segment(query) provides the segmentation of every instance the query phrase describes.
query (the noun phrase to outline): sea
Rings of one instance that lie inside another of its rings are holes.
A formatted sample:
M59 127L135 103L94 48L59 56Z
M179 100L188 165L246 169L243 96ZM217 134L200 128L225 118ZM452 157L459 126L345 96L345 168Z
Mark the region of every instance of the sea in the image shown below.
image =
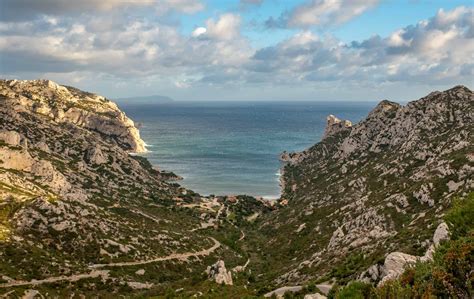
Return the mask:
M346 102L342 101L326 102L215 102L176 101L164 103L144 104L135 104L131 101L120 106L123 111L138 124L141 136L148 146L148 152L143 155L154 165L163 170L171 171L184 178L180 184L203 195L231 195L244 194L269 198L278 198L280 194L279 180L281 164L278 156L284 151L301 151L320 141L326 124L326 117L331 113L342 119L347 119L355 123L363 119L376 104L375 102Z

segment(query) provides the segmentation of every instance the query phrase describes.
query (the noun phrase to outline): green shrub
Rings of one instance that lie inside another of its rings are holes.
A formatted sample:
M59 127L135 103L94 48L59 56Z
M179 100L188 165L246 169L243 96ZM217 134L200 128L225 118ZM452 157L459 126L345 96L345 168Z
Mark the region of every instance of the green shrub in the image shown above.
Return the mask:
M374 287L370 284L358 281L355 281L340 289L337 293L336 298L341 299L359 299L370 298L373 296L374 292Z
M462 236L466 236L474 231L474 192L471 192L465 199L455 200L452 207L448 213L444 217L450 228L451 236L452 239L456 239Z

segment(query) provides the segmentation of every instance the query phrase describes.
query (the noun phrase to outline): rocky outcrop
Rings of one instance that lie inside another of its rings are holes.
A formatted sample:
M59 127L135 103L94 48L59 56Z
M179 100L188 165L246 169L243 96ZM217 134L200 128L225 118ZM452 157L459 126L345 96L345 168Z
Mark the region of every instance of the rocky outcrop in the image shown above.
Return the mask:
M327 124L323 135L323 139L325 139L328 137L336 134L343 131L349 131L352 126L352 122L348 120L341 120L333 115L329 115L327 118Z
M103 134L105 137L115 141L119 145L132 152L142 152L146 151L145 145L144 141L140 138L139 133L133 122L118 108L116 104L99 95L81 91L75 88L60 85L49 80L0 80L0 96L3 100L8 102L9 107L13 110L40 114L46 116L59 123L70 123Z
M432 261L434 252L441 242L449 239L449 230L446 223L442 222L438 226L433 236L432 243L426 252L424 256L416 256L400 252L393 252L387 255L383 265L374 265L368 268L365 272L360 275L359 279L364 281L373 282L377 282L381 285L390 280L396 279L405 271L407 267L414 264L419 261L423 262Z
M143 157L130 155L130 151L144 151L143 144L133 123L111 102L100 96L81 91L71 87L61 86L47 80L33 81L4 81L0 82L0 266L2 273L16 281L46 281L52 277L71 277L75 273L85 273L86 278L89 264L131 261L147 261L176 252L195 252L197 248L207 248L208 242L203 233L188 234L197 222L193 213L177 213L173 198L183 197L182 201L192 203L199 200L198 196L185 196L189 191L175 183L168 183L169 174L155 168ZM111 289L127 286L134 288L153 285L160 282L142 270L132 268L127 275L117 275L109 283L114 285ZM6 280L0 277L0 288L4 287ZM187 273L174 273L178 276L186 277ZM138 278L139 284L133 283L133 277Z
M208 267L206 271L210 279L214 281L219 284L232 285L233 285L232 275L231 271L228 271L225 266L225 264L223 260L219 260L214 264Z
M108 162L108 157L105 155L104 154L101 149L98 145L97 145L87 150L86 159L91 163L100 165L105 163Z
M428 250L430 246L425 235L435 231L433 225L449 207L453 198L465 194L474 188L474 159L470 158L474 150L474 93L466 87L458 86L442 92L435 92L403 106L386 100L382 101L360 122L351 126L333 116L328 117L328 126L322 141L300 153L285 153L280 157L285 163L281 172L282 202L289 203L262 224L262 231L269 231L270 244L276 248L275 258L290 252L297 256L285 263L285 271L274 282L282 285L299 284L315 276L324 276L345 263L351 263L361 255L366 259L380 260L393 252L401 251L405 253L389 256L388 266L402 264L410 260L405 254L415 256ZM374 266L368 276L379 277L382 270ZM304 223L306 227L300 232L289 235L285 232L293 231ZM333 261L329 266L327 260Z
M21 142L22 138L20 134L18 132L12 131L1 131L0 134L0 140L1 140L5 143L11 146L22 146ZM26 147L24 143L23 146L25 146Z

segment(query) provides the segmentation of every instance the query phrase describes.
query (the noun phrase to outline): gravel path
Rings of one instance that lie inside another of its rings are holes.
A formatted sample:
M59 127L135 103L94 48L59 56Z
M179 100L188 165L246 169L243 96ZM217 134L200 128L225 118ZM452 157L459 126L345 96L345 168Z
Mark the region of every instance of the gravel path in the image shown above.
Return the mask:
M190 257L205 256L210 254L222 245L220 244L222 243L211 237L210 238L214 243L213 247L196 252L183 253L179 254L180 253L173 254L163 257L148 260L127 262L123 262L104 264L94 264L89 267L93 269L108 267L118 267L138 265L146 264L163 261L174 260L184 260L190 258ZM49 277L49 278L39 280L23 281L13 281L6 283L0 284L0 288L5 288L18 286L37 285L48 283L52 283L62 281L77 281L82 279L91 278L95 278L100 277L107 278L109 271L105 270L93 270L89 273L79 274L68 276Z
M94 270L89 273L72 275L70 276L64 276L52 277L40 280L22 281L14 281L2 284L0 284L0 288L4 288L17 286L38 285L46 283L52 283L62 281L77 281L81 279L89 278L104 277L108 277L108 271L104 270Z
M163 261L172 260L183 260L187 259L191 257L203 256L207 256L221 246L221 243L214 238L210 237L210 239L214 242L213 246L207 249L196 252L181 253L177 253L166 256L153 259L140 261L122 262L103 264L95 264L90 266L90 268L118 267L129 266L140 265Z

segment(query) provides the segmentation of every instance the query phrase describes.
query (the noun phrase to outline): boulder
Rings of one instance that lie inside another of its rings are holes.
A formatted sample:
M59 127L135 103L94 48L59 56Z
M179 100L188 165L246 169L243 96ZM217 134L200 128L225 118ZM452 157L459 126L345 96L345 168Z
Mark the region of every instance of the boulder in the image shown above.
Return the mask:
M378 267L377 265L371 266L364 274L365 278L369 278L376 282L380 278L379 286L387 281L398 278L405 270L407 266L412 265L418 261L425 262L433 261L433 253L442 241L449 240L449 229L446 223L442 221L438 226L433 235L433 243L427 250L424 256L415 256L399 252L391 252L386 258L384 264L379 271L375 271L373 267ZM380 272L379 278L377 277L378 272Z
M7 144L13 146L20 146L21 139L21 135L17 132L13 131L1 131L0 134L0 140L4 141Z
M11 149L7 147L0 147L0 166L7 169L11 169L23 171L30 171L32 166L35 162L27 150L19 150Z
M383 277L379 284L383 284L385 282L396 278L400 276L405 270L406 266L416 263L418 257L411 255L399 252L392 252L386 257L383 268L382 277Z
M211 280L214 280L217 284L233 285L232 275L231 272L226 270L225 264L223 260L219 260L214 264L210 266L208 266L206 272Z
M436 247L437 246L439 245L441 241L449 240L450 236L449 233L449 229L448 225L444 222L443 222L439 224L434 234L433 239L433 243Z
M108 158L102 151L100 147L96 145L95 147L91 148L87 151L86 158L88 162L99 165L108 162Z

